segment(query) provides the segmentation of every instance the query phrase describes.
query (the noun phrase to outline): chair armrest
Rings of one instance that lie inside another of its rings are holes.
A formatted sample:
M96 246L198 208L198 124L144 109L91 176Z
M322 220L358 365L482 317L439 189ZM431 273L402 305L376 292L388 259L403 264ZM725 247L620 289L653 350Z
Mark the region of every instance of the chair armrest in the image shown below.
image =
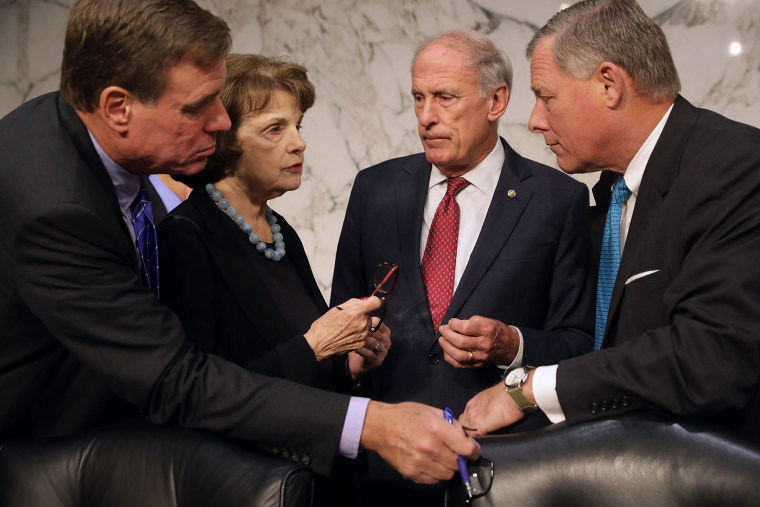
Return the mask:
M291 507L311 506L314 482L311 470L302 465L248 451L220 437L205 432L173 427L162 427L141 422L99 428L76 436L14 440L4 443L0 449L0 505L7 507L35 506L40 507L96 506L129 507L149 505L159 507L188 507L216 505Z
M760 450L705 420L678 419L660 414L636 414L620 418L591 421L570 426L559 424L534 432L478 438L483 455L494 462L494 480L489 494L472 502L475 507L507 505L536 506L574 505L615 506L664 505L675 506L724 505L760 505ZM456 476L447 489L447 506L465 505L461 483Z

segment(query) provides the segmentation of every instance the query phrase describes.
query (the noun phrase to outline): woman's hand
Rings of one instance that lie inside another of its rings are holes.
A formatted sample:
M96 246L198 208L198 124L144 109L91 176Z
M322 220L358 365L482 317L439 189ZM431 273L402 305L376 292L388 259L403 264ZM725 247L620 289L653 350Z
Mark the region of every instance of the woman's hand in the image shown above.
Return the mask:
M364 346L348 354L348 367L352 381L356 382L360 379L368 372L382 364L391 346L391 330L383 323L375 333L370 333L365 341ZM376 317L372 317L374 326L380 320Z
M304 336L319 362L336 354L344 354L358 349L364 346L369 334L370 322L370 313L381 306L380 299L374 296L364 300L354 299L349 300L331 309L312 324L309 330Z

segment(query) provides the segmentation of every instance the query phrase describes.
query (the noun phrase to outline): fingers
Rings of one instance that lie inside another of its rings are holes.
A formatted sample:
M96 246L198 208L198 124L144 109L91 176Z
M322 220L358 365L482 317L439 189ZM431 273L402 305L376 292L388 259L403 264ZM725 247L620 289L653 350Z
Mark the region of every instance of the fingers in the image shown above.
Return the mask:
M503 383L498 384L479 393L468 402L463 413L460 417L461 425L476 429L471 433L474 437L493 432L510 425L524 417L524 413L519 409L511 397L506 393Z
M445 421L441 410L417 403L385 404L371 401L368 407L361 439L364 448L377 451L386 461L404 476L416 482L428 484L451 478L457 469L456 457L460 454L475 460L480 454L480 447L476 441L466 435L458 424L452 425Z

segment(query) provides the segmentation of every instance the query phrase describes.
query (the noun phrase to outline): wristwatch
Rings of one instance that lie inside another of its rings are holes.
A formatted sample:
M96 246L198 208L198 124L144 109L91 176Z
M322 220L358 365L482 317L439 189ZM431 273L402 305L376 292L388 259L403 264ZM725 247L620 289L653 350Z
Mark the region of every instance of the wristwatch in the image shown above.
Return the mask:
M528 378L529 371L536 368L527 366L516 368L505 373L503 378L507 393L509 394L523 412L528 413L538 410L538 406L527 399L522 391L522 386Z

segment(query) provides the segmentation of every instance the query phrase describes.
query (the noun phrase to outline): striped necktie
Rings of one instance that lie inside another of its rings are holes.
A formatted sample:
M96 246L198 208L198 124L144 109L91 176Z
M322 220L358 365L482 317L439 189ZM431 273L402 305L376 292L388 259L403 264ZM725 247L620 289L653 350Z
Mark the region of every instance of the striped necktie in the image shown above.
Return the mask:
M131 207L132 221L143 268L145 272L149 288L153 290L157 297L159 296L158 259L157 238L152 216L152 208L145 182L145 178L140 178L140 188L137 196Z

